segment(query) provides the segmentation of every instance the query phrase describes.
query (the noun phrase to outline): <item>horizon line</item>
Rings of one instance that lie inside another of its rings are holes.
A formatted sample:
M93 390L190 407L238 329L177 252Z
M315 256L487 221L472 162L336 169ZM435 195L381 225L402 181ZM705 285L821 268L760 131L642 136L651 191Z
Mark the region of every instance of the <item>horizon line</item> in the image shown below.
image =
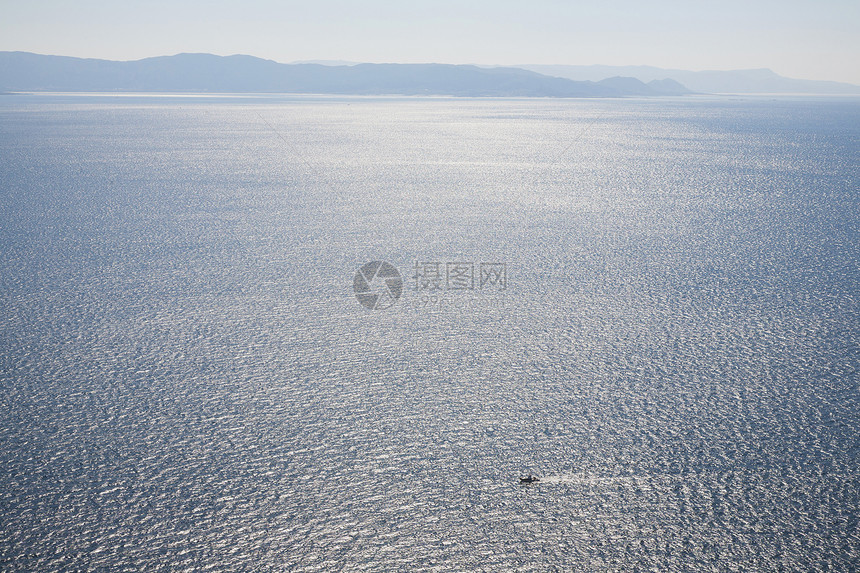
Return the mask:
M650 68L664 72L688 72L693 73L766 71L786 79L814 82L833 83L860 88L860 84L836 80L825 80L800 78L785 76L775 71L770 67L757 67L722 69L710 68L700 69L666 68L649 64L572 64L550 63L493 64L475 63L471 62L459 63L423 61L419 62L373 61L357 61L321 58L296 60L285 62L245 53L220 54L209 52L182 52L149 56L133 59L113 59L102 57L88 57L41 53L22 50L0 50L0 53L17 53L41 56L69 58L83 60L93 60L124 63L130 63L159 58L167 58L188 55L212 56L221 58L240 57L247 57L275 63L281 65L320 65L332 67L348 67L365 64L378 65L429 65L468 66L490 68L513 68L522 69L526 66L566 67L597 68L601 67L610 68Z

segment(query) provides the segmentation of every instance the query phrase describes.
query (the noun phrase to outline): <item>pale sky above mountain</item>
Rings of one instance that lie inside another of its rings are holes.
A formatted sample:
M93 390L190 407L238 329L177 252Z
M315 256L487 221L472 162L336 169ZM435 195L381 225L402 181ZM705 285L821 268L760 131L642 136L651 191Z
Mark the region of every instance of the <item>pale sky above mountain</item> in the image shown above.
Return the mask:
M267 0L191 2L174 1L37 0L0 0L0 50L125 60L187 52L207 52L222 55L243 53L284 62L300 60L343 60L369 62L425 62L499 64L574 64L643 65L697 70L769 67L784 76L860 83L860 3L856 0L727 0L719 2L607 0L591 2L553 0L509 1L505 0L361 1L318 0L302 2Z

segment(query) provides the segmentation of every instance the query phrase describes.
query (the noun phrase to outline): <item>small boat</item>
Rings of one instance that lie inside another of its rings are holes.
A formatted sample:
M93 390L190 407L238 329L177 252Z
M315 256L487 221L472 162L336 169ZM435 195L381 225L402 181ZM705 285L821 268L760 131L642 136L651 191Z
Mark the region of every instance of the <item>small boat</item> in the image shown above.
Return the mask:
M529 484L540 481L538 477L530 474L529 473L528 477L520 477L520 483L523 484Z

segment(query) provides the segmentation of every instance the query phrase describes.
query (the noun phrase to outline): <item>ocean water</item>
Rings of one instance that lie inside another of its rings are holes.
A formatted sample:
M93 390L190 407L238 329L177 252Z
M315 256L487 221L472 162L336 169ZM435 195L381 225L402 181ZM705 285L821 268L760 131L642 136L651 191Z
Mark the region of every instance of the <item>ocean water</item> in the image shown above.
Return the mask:
M590 100L400 98L0 95L0 570L599 571L853 571L860 562L860 401L858 397L860 268L860 100L841 98L709 98ZM372 281L373 292L395 294L369 309L356 298L357 272L370 261L385 261L401 275ZM542 481L520 486L519 477L531 473Z

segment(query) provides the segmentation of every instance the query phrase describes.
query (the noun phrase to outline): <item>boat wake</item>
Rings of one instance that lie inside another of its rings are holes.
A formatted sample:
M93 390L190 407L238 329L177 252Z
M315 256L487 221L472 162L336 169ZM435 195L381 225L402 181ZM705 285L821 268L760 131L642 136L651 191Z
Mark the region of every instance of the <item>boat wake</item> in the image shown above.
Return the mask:
M601 476L585 474L558 474L554 475L541 476L538 483L547 484L568 484L601 487L625 484L626 485L646 485L650 480L649 476Z

